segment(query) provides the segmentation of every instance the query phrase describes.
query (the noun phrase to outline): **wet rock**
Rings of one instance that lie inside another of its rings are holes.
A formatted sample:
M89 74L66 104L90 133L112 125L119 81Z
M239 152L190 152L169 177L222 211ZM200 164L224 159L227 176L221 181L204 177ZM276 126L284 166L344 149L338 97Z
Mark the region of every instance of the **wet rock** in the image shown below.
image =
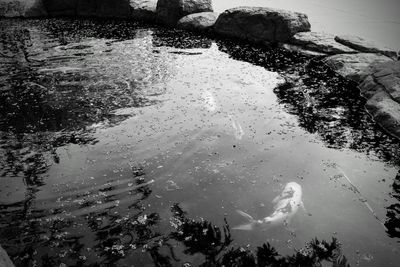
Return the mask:
M45 7L47 11L50 16L89 16L104 17L125 18L129 18L131 14L130 0L42 0Z
M47 11L50 16L75 16L76 14L77 7L78 3L78 0L42 0L45 7Z
M78 16L90 17L94 17L97 16L97 1L99 0L79 0L77 4L76 12Z
M292 44L288 44L284 43L286 44L282 44L282 47L287 50L297 52L304 55L309 56L315 56L319 57L326 56L328 55L325 53L315 51L311 50L309 50L301 46Z
M28 18L37 17L42 17L47 15L47 11L44 7L42 0L0 0L0 17L24 17Z
M335 41L335 36L333 35L321 32L299 32L292 37L290 41L292 43L303 47L306 49L319 52L330 54L356 53L357 51L339 43Z
M179 20L177 27L181 29L189 30L194 31L204 31L209 29L213 27L219 15L219 13L211 12L200 12L202 13L197 13L188 15Z
M351 35L338 35L340 36L335 36L335 38L336 42L340 43L353 49L357 50L361 52L372 53L379 53L385 55L389 57L395 58L397 57L397 53L389 48L381 47L380 47L375 44L360 37Z
M181 18L190 14L198 13L203 12L213 12L211 0L159 0L157 4L156 13L157 11L157 19L160 23L171 27L175 27L177 23Z
M391 98L400 103L400 61L392 61L386 63L373 65L371 68L372 74L368 77L373 79L372 80L376 87L380 87L389 94ZM364 92L365 88L363 89L363 85L366 84L366 81L359 86Z
M99 17L104 17L123 18L129 18L131 15L130 1L128 0L97 0L96 12L96 16ZM77 0L80 1L87 1L85 0Z
M0 266L5 267L14 267L14 265L8 255L6 251L0 246Z
M390 62L393 60L388 57L379 54L363 53L358 53L356 54L340 54L327 57L323 60L324 63L340 75L345 78L353 81L357 83L361 82L373 71L371 68L372 65L377 63Z
M219 16L215 24L215 31L220 34L229 37L233 37L251 41L256 43L285 42L289 40L293 35L299 32L309 31L311 26L310 25L307 15L300 13L287 11L278 9L255 7L240 7L236 8L228 9Z
M362 95L368 99L366 106L367 110L378 124L380 124L384 129L395 137L400 138L400 61L391 61L386 63L374 64L369 67L368 75L359 86Z
M366 104L366 108L367 110L378 124L389 133L400 140L400 107L399 103L393 100L388 93L382 91L382 92L377 93L368 100Z
M155 22L156 20L156 14L157 0L130 0L131 11L131 15L133 19L138 20L149 22Z

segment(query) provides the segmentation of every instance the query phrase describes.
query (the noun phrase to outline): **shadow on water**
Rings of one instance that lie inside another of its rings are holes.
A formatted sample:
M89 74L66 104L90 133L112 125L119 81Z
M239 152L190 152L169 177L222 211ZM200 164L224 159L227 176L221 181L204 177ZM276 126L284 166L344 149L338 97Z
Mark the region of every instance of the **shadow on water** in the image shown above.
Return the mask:
M198 253L204 256L204 261L196 266L276 266L319 266L324 262L331 262L333 266L348 266L346 258L341 253L340 244L334 237L331 242L321 241L315 239L308 243L305 248L301 249L291 256L282 256L268 243L262 245L254 252L247 248L232 246L233 239L231 237L229 225L225 219L225 224L221 229L210 222L205 220L197 221L187 217L187 215L180 207L176 203L171 209L173 216L171 219L171 224L176 230L170 234L171 238L184 244L184 254L194 255Z
M359 96L359 91L354 84L345 80L323 65L318 59L285 50L279 47L273 48L259 47L231 41L218 41L217 44L220 50L229 54L232 58L264 67L268 70L280 73L286 82L277 87L274 91L278 98L279 103L285 106L287 112L298 117L299 125L310 133L316 133L328 147L338 149L348 148L356 151L374 155L387 162L391 162L396 165L400 165L400 145L399 141L389 136L376 125L364 109L365 100Z
M269 70L278 72L285 78L285 82L274 89L280 103L285 106L288 113L296 115L300 126L309 132L317 134L327 147L338 149L349 149L379 158L396 166L400 166L400 141L388 135L373 121L365 110L365 99L361 98L359 91L356 85L343 79L320 62L317 58L313 58L293 52L289 52L280 48L267 48L235 43L230 41L218 41L219 50L226 52L235 59L249 62L264 67ZM388 205L385 224L389 237L399 238L400 210L400 174L398 174L393 183L391 197L399 202Z
M161 232L159 226L161 219L158 213L146 211L145 201L152 195L151 185L154 181L148 179L143 168L139 166L132 166L131 176L123 181L111 182L100 185L77 189L71 188L56 198L38 201L35 205L26 201L0 206L2 227L0 233L4 245L16 266L126 266L134 262L140 265L152 264L156 266L300 266L319 266L323 262L330 263L334 266L348 266L346 258L342 255L340 243L335 239L330 242L313 240L293 255L289 256L280 255L269 243L263 244L253 252L248 248L234 246L227 220L221 228L208 221L191 219L177 203L171 207L169 220L170 230Z
M152 182L147 181L143 171L138 168L134 168L132 176L122 183L109 183L96 187L91 187L86 190L73 190L66 192L56 199L50 199L30 207L26 202L0 206L2 225L9 225L6 228L2 227L1 234L2 240L7 239L7 244L12 244L7 248L16 266L30 266L36 264L40 266L59 266L62 262L68 266L113 266L131 251L148 246L152 241L160 239L161 235L153 229L159 220L158 214L154 213L146 214L142 202L149 197L152 192L150 186ZM127 210L119 211L119 205L128 205ZM81 229L86 229L83 233Z
M400 170L394 180L392 187L393 193L392 191L391 195L397 202L390 205L386 208L387 210L385 226L386 226L388 235L395 238L400 238Z

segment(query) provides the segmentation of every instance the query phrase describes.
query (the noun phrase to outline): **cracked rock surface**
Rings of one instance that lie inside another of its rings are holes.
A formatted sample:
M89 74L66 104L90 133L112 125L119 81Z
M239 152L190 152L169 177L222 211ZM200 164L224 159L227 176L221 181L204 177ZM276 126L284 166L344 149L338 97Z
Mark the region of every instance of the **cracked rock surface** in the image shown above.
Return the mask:
M390 62L393 60L383 55L368 53L359 53L355 54L340 54L327 57L323 59L323 62L340 75L345 78L353 81L357 83L361 83L373 70L371 68L372 65L378 63Z
M357 51L347 46L341 44L335 41L335 36L333 35L321 32L300 32L295 34L290 41L294 44L299 45L307 49L314 51L330 54L358 53Z
M372 65L369 71L370 72L364 81L360 85L361 94L368 99L366 106L367 110L378 124L388 132L394 136L400 139L400 61L392 61L384 63Z

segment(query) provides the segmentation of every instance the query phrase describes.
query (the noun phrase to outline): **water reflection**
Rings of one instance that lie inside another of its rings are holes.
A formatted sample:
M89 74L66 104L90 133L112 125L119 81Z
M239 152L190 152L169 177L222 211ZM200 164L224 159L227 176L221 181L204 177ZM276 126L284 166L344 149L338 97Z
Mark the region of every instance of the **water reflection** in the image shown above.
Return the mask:
M39 185L44 182L38 177L45 173L52 162L59 163L59 157L56 152L57 148L70 144L88 145L96 142L91 133L91 126L101 123L105 125L116 125L133 114L118 114L113 111L123 108L137 108L157 104L148 96L156 92L146 89L157 79L162 80L163 76L155 71L151 74L145 73L132 77L131 70L127 67L125 71L109 68L108 60L118 56L121 48L113 42L136 38L141 35L148 36L147 29L143 32L138 24L126 21L82 20L50 20L30 21L2 20L0 27L0 59L1 63L0 96L1 175L23 176L28 186L34 184ZM100 41L92 44L88 38L109 38L110 42L104 41L105 52L103 57L99 55L90 63L91 55L98 52ZM130 75L123 75L128 71ZM152 75L150 78L143 75Z
M35 263L41 266L54 266L63 263L69 265L93 266L96 262L101 265L112 266L118 261L137 248L145 246L161 237L153 228L159 222L159 216L155 213L147 214L142 202L149 197L152 191L150 187L151 182L147 181L143 173L139 175L134 169L131 177L125 181L112 182L96 187L91 186L85 190L80 189L65 192L56 199L47 199L34 202L27 198L24 202L0 206L2 225L8 225L7 229L2 227L1 234L2 238L7 238L7 244L13 244L7 248L17 266L29 266ZM119 205L128 208L123 213ZM87 228L91 233L81 231Z
M0 22L0 66L0 175L8 180L14 177L22 177L24 196L8 199L0 205L1 239L17 266L55 266L60 264L90 266L96 265L98 256L107 267L125 256L124 252L159 236L151 227L160 219L156 213L146 214L141 202L152 193L141 172L134 171L134 177L122 185L116 184L105 185L101 188L92 186L90 193L74 191L56 199L38 200L39 189L47 183L46 176L52 164L61 163L57 148L73 144L82 145L94 144L98 142L93 135L93 125L111 126L119 123L135 113L119 113L114 111L123 108L139 108L159 103L149 97L161 92L150 86L164 79L167 74L162 63L165 59L158 57L132 74L135 65L124 64L116 60L127 46L122 44L127 39L150 38L150 33L133 23L125 21L54 20L30 21L5 20ZM115 214L121 202L132 211L128 213ZM92 229L92 234L81 233L81 229ZM89 38L105 38L94 42ZM8 191L4 189L2 198L6 197ZM117 64L126 68L112 68ZM153 64L158 59L162 64ZM137 65L145 62L138 60ZM131 50L138 53L143 51ZM153 67L159 65L160 69Z
M204 256L204 260L200 263L195 263L196 266L297 266L319 266L324 262L331 262L333 266L348 266L346 258L341 254L340 243L334 238L331 242L321 241L315 239L308 243L306 247L300 250L293 255L289 256L283 256L278 253L274 247L267 243L259 246L254 253L249 248L239 247L234 247L229 225L226 220L222 230L211 222L204 220L197 221L188 217L187 213L182 210L177 203L171 209L173 216L171 219L171 225L176 229L170 235L171 238L180 242L184 245L183 253L191 255L200 254ZM190 262L185 266L192 266Z
M236 59L262 66L269 70L278 71L287 81L274 89L279 101L289 113L297 116L299 125L309 132L317 134L327 147L338 149L349 149L366 154L397 166L400 166L400 142L385 133L370 117L364 109L365 100L359 96L359 91L354 84L343 79L321 63L317 58L313 59L303 55L282 51L278 48L269 48L253 46L242 44L238 45L227 41L219 41L218 45L220 50L225 52ZM385 225L389 236L393 238L399 238L400 203L395 203L388 206ZM400 174L394 180L392 198L400 201L400 188L399 184Z
M225 52L235 59L249 62L279 73L285 78L286 82L277 87L274 91L278 98L279 103L285 106L288 113L298 116L299 125L310 133L317 133L328 147L339 149L346 148L378 157L385 161L391 162L396 165L400 164L400 142L388 135L374 123L364 108L365 100L359 97L359 92L355 85L343 79L318 61L318 58L313 58L293 52L286 51L281 48L252 46L247 44L239 44L229 41L219 41L217 43L220 50Z
M291 256L282 256L268 243L255 250L234 247L227 220L222 229L205 220L192 220L177 204L172 207L171 229L164 225L167 212L160 215L160 207L151 209L149 204L159 205L158 201L151 201L153 181L146 174L142 167L134 167L129 175L116 174L106 178L93 179L77 184L66 183L63 188L45 176L51 171L51 165L60 163L59 148L71 145L91 145L97 142L93 129L115 125L136 114L136 110L160 103L153 96L164 94L164 81L169 78L170 62L182 55L192 55L203 51L179 51L188 48L209 48L212 43L210 37L196 36L180 31L150 28L124 21L46 20L26 25L24 21L15 24L23 30L14 36L12 28L3 27L5 52L0 95L1 175L10 182L14 176L23 178L23 196L4 196L7 201L0 204L1 240L17 264L21 266L33 265L56 266L61 264L87 266L106 265L127 265L135 261L142 265L169 266L175 265L230 266L317 266L323 260L346 267L346 259L341 256L338 242L311 241L309 246ZM301 127L312 133L317 133L327 146L335 148L348 148L377 155L385 160L397 162L398 144L377 130L362 108L363 103L357 96L353 86L348 84L305 56L277 48L256 47L227 40L217 40L218 47L236 59L249 62L280 73L287 81L274 91L287 111L297 116ZM387 228L392 236L396 236L397 205L388 208ZM238 121L230 115L223 119L235 130L236 143L242 142L243 130ZM215 112L211 92L202 97L209 112ZM195 164L194 152L183 155L188 160L179 168L186 170L186 164ZM145 127L161 122L146 116ZM56 171L69 173L61 168L69 166L64 161ZM41 194L43 187L57 187ZM123 156L115 152L118 162ZM216 135L215 140L222 140L220 133ZM187 105L192 105L191 98L187 98ZM79 161L80 152L73 152ZM155 150L157 161L162 159ZM216 142L211 139L210 150ZM128 150L136 147L127 145ZM90 164L76 164L85 167Z
M147 259L155 266L176 266L177 264L185 266L319 266L323 262L330 262L335 266L348 266L346 259L341 253L340 245L335 238L330 242L313 240L304 248L290 256L282 256L268 243L262 245L253 252L248 248L234 247L229 225L226 219L222 229L207 220L193 220L178 204L172 205L169 222L172 227L171 231L159 231L160 215L155 212L147 212L146 201L152 194L152 180L149 180L143 168L139 166L133 166L130 177L123 180L112 179L105 184L76 189L72 188L62 193L55 199L34 200L27 197L24 202L0 206L1 216L2 229L0 233L2 240L7 240L7 249L16 266L58 266L62 264L69 266L119 266L132 263L138 259ZM185 260L189 257L194 260L190 262Z
M392 187L393 193L392 191L391 195L397 202L392 204L387 207L386 219L385 226L386 226L388 235L395 238L400 238L400 170L399 172L394 180Z

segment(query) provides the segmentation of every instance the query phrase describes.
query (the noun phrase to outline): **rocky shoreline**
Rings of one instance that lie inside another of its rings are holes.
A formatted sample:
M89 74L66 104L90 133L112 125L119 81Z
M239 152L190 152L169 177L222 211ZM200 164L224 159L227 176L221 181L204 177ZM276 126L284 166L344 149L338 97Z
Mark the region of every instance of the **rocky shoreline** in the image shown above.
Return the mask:
M388 48L378 46L357 36L337 36L320 32L312 32L307 15L300 13L277 9L256 7L240 7L229 9L220 14L213 12L211 0L41 0L0 0L0 17L13 17L32 18L66 16L79 17L108 17L138 20L192 31L205 32L211 32L216 35L244 40L251 43L264 44L278 43L287 49L315 56L330 68L343 77L356 83L363 97L367 99L366 109L375 121L379 125L390 134L400 140L400 65L398 52Z

